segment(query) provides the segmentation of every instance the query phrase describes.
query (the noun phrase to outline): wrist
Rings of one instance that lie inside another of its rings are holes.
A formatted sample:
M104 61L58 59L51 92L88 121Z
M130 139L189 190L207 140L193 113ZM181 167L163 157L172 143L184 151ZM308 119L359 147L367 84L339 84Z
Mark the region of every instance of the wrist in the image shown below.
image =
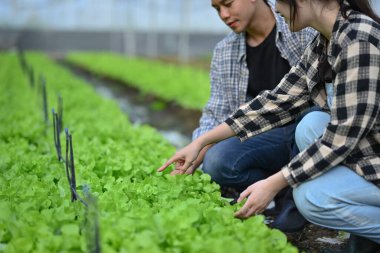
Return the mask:
M207 144L204 144L204 141L202 141L202 137L200 137L198 138L191 143L191 144L201 151Z
M209 144L204 136L202 136L193 141L193 144L196 146L201 150L204 148L208 145L209 145Z
M280 170L280 171L269 177L267 179L270 183L270 184L276 192L278 192L289 185L287 181Z

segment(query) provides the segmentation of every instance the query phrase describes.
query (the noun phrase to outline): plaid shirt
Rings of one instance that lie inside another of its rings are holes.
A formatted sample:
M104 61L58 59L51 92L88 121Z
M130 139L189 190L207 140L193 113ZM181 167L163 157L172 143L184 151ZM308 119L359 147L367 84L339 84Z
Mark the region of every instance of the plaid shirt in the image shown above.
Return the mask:
M350 10L348 20L339 13L333 31L329 44L320 34L312 43L297 66L293 67L274 90L266 92L242 107L226 121L242 140L286 123L295 118L312 105L315 104L331 112L331 120L321 137L305 150L300 153L286 166L282 170L284 176L293 187L304 181L315 177L335 166L342 164L350 168L362 177L380 187L380 49L380 25L366 16L354 11ZM333 90L334 94L331 110L327 108L326 95L323 83L319 82L318 67L319 57L326 47L328 60L332 68L333 76Z
M232 33L217 44L214 50L211 66L210 78L211 82L211 92L209 100L203 111L200 121L200 125L193 133L193 140L225 121L231 114L243 104L250 100L247 96L248 81L249 73L246 63L246 40L244 32L240 34ZM271 5L276 21L277 34L276 35L276 45L284 59L286 59L292 67L298 63L307 46L316 35L316 31L311 29L306 29L297 33L291 33L286 23L283 18L274 12L273 5Z

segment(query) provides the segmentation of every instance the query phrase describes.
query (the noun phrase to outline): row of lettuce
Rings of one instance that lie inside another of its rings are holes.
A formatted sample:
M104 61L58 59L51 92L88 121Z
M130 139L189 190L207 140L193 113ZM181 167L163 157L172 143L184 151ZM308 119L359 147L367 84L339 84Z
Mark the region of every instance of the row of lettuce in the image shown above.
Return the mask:
M209 176L198 172L193 176L172 176L155 171L174 150L155 130L147 126L133 127L115 102L99 97L90 86L75 77L40 53L27 53L25 58L29 66L33 67L37 77L43 76L46 81L48 108L56 107L58 94L63 98L63 125L69 129L73 137L76 171L77 191L82 197L85 185L97 201L97 207L92 206L92 210L78 201L72 202L64 164L57 159L53 139L53 129L50 115L48 124L44 121L42 92L38 81L32 87L21 67L17 54L13 52L0 53L0 163L0 252L173 252L297 252L298 250L288 243L285 235L277 230L272 230L263 224L263 217L259 216L243 221L233 218L233 213L237 207L229 205L227 201L221 198L218 186L210 182ZM89 212L97 213L89 218Z
M181 66L153 60L138 58L125 57L117 54L106 52L101 53L83 52L73 52L66 55L66 61L76 66L91 72L99 76L119 81L136 88L144 93L153 95L168 102L173 102L187 109L201 110L207 102L210 94L209 83L209 76L206 71L187 66Z

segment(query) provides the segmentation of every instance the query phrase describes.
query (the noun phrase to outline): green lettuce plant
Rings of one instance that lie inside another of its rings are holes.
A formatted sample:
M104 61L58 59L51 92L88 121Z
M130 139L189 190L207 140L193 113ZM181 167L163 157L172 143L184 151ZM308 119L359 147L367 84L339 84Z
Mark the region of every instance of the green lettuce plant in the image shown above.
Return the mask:
M99 97L91 86L76 78L68 71L40 53L26 53L25 61L34 68L37 76L42 72L46 78L47 100L48 105L56 105L57 93L63 97L64 123L70 130L73 137L75 157L77 193L83 197L87 187L96 200L100 239L99 244L102 252L254 252L298 252L288 243L285 235L279 231L270 229L264 224L262 215L244 221L234 218L233 214L239 206L232 206L220 196L219 186L211 182L208 175L197 172L193 175L171 176L166 173L157 173L156 170L174 150L155 129L148 126L133 127L114 101ZM96 243L89 234L94 227L89 224L87 208L79 201L71 202L71 194L63 163L58 161L55 151L52 123L44 123L44 113L41 106L42 100L37 81L32 88L14 52L0 54L0 160L0 252L88 252Z

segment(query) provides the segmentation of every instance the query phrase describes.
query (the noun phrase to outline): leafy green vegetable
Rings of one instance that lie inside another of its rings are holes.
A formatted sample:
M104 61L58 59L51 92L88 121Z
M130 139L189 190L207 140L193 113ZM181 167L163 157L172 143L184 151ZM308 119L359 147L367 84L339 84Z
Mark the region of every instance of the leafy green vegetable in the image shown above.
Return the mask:
M231 206L220 197L219 187L210 181L210 177L198 171L192 176L171 176L166 172L157 174L156 170L174 150L157 131L147 126L133 127L122 113L115 102L99 97L89 85L75 78L67 71L39 53L26 53L25 58L26 63L32 65L37 76L42 72L46 80L48 105L54 104L55 94L60 93L64 99L65 127L69 127L75 139L75 145L77 194L84 196L83 189L88 186L93 196L97 199L100 231L100 245L103 252L255 252L292 253L297 251L280 231L269 229L263 222L263 216L257 216L244 221L232 217L238 206ZM86 236L89 227L86 221L86 207L77 201L72 203L70 189L65 173L64 163L57 161L51 125L45 125L38 85L31 88L15 53L0 53L0 169L0 252L86 252L95 243Z
M117 54L104 52L103 53L79 52L67 54L66 60L71 63L82 68L90 71L100 76L120 81L130 86L136 87L146 94L152 94L168 102L174 102L185 108L200 110L204 107L210 95L209 80L209 75L206 71L186 66L180 66L147 59L137 58L127 58ZM152 108L159 109L163 107L162 103L158 104L154 104Z

